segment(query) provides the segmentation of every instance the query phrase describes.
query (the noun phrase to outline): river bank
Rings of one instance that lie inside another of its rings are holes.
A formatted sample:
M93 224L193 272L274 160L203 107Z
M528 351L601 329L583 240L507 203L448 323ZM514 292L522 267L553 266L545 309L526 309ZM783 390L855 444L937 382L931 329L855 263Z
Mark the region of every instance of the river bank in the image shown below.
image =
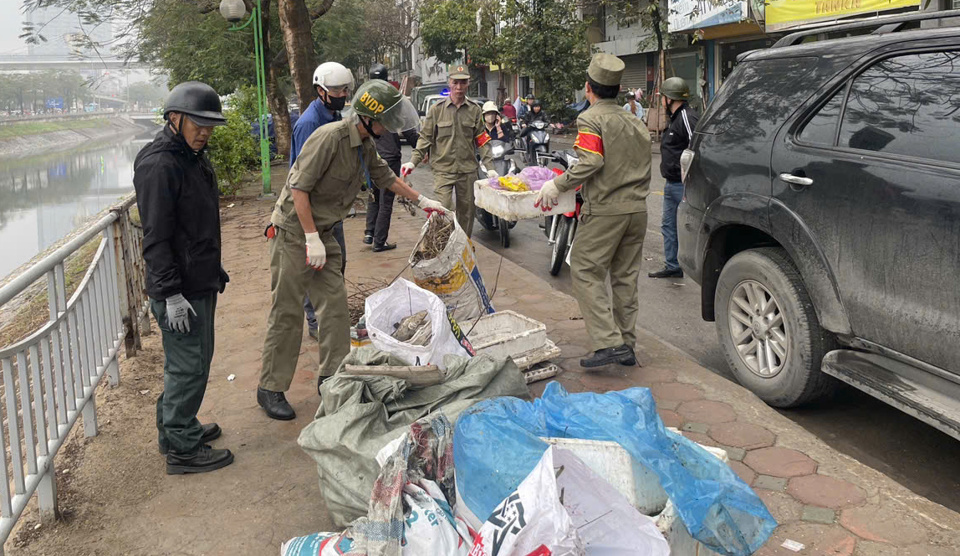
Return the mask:
M35 155L52 151L68 149L88 142L104 140L124 134L129 134L142 129L142 126L122 117L100 119L53 122L8 124L0 127L0 160Z

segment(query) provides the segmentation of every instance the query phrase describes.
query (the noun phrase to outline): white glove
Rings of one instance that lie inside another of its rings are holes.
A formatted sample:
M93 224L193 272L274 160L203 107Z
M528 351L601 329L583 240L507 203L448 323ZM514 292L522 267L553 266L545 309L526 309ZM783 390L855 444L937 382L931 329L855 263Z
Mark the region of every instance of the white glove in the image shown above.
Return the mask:
M535 207L539 207L545 212L550 210L558 204L560 192L552 179L545 182L544 183L534 204Z
M437 211L443 213L447 212L441 203L435 200L429 198L421 194L417 202L418 207L428 212Z
M401 167L401 177L405 177L411 174L415 170L415 165L411 162L406 162Z
M499 177L498 173L494 170L490 169L492 170L487 170L487 175L489 179L494 179Z
M197 315L191 304L184 298L182 294L177 294L165 299L166 304L167 322L169 328L180 333L187 333L191 331L189 315L192 312L195 318Z
M326 254L325 247L319 236L319 232L305 233L306 243L306 264L318 270L322 269L326 261Z

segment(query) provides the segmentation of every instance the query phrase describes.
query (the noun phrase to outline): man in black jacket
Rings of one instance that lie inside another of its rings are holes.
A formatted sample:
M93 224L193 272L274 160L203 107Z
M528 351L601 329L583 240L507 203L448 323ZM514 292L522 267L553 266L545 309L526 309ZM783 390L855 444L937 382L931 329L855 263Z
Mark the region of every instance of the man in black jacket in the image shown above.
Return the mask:
M158 440L161 454L166 454L167 474L200 473L222 468L233 462L233 454L227 449L213 449L207 444L221 435L218 424L201 425L196 416L204 396L214 349L214 318L218 292L222 293L229 278L222 268L218 187L213 168L204 151L214 126L225 124L218 94L209 86L199 82L186 82L174 87L167 100L164 113L166 124L153 141L139 152L134 163L134 183L144 235L142 245L151 309L161 330L164 353L164 389L157 401Z
M690 88L681 77L671 77L663 82L661 89L662 101L670 118L670 122L661 139L661 158L660 171L665 180L661 231L663 236L665 265L663 269L647 274L652 278L684 277L678 262L677 209L683 197L683 186L680 165L680 159L683 151L689 147L699 117L689 106Z
M380 252L395 249L397 244L387 242L391 220L395 195L392 191L375 187L368 183L367 187L372 190L373 201L368 202L364 243L373 245L373 252ZM387 163L389 167L396 175L400 176L401 156L401 147L399 134L388 132L380 135L375 141L378 153ZM370 79L388 80L387 68L382 64L375 64L370 71ZM415 128L403 132L404 138L408 145L416 146L419 136Z

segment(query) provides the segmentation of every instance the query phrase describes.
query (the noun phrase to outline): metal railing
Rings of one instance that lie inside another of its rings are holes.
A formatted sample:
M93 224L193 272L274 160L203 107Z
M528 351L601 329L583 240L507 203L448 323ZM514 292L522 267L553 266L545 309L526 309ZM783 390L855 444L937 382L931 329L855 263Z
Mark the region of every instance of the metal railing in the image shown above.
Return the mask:
M0 349L0 444L4 459L0 467L0 551L33 495L37 494L41 520L55 519L58 515L54 458L81 415L86 437L97 435L95 390L105 374L113 387L119 384L118 351L123 344L129 357L140 348L139 336L149 325L141 248L142 232L132 220L130 211L135 199L132 195L104 216L0 289L0 307L15 298L33 283L45 277L50 319L26 338ZM64 261L97 236L101 237L94 256L77 288L68 300Z

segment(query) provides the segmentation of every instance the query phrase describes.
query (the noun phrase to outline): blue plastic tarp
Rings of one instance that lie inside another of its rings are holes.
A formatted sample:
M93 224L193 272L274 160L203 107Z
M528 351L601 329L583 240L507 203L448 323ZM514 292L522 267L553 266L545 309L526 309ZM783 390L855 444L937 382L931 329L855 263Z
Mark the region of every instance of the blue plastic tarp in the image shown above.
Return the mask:
M617 442L638 462L656 473L683 522L693 537L718 553L738 556L750 554L763 545L778 524L759 498L728 466L693 442L664 428L649 388L633 388L617 392L568 394L557 382L550 382L541 398L528 402L510 396L478 402L460 416L455 427L454 454L458 492L473 514L482 519L489 515L500 502L514 491L520 483L534 468L548 446L540 437L574 438Z

